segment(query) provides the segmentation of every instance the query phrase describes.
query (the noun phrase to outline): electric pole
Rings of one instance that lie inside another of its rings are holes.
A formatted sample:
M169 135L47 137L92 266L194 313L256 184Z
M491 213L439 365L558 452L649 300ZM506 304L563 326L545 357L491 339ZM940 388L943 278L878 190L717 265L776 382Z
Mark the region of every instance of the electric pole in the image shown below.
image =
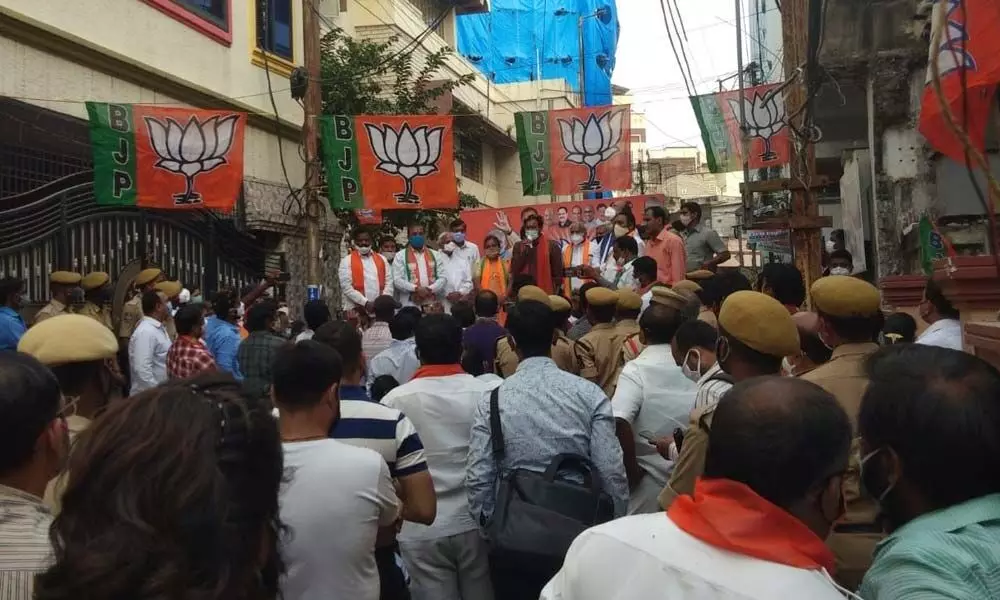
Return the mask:
M320 176L320 163L318 155L318 118L322 110L321 81L320 25L317 13L317 0L303 0L303 36L304 64L308 78L307 89L303 100L304 120L302 129L305 158L305 213L307 262L305 282L307 286L318 286L323 284L320 263L320 221L324 210L319 198Z

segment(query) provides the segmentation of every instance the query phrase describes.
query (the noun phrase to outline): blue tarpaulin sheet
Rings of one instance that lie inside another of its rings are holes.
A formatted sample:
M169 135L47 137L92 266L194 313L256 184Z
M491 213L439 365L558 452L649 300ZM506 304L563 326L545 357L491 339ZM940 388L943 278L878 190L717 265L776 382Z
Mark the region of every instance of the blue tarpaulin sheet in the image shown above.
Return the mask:
M615 0L492 0L490 12L459 16L457 20L458 52L495 83L509 83L549 79L564 79L573 91L579 92L581 64L580 35L582 30L583 44L584 104L589 106L612 104L611 81L620 29ZM581 28L580 16L584 16Z

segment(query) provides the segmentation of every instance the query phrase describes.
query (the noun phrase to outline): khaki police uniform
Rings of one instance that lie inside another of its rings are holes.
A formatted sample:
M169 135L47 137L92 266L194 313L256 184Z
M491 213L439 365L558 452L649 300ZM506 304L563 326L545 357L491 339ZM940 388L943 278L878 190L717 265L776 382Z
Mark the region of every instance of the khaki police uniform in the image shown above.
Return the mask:
M561 327L557 326L552 348L552 358L559 368L570 373L577 374L577 364L574 349L574 342L569 338ZM564 297L556 295L549 295L550 305L558 320L563 317L560 322L564 322L571 310L571 305Z
M171 302L178 297L183 289L183 285L178 281L163 281L156 284L155 288L165 302ZM176 326L172 314L168 313L166 320L164 322L164 327L171 341L176 341L177 335Z
M497 340L496 345L496 355L494 369L496 374L506 378L513 374L519 364L519 358L514 350L509 335ZM529 285L521 288L518 292L517 301L535 301L551 307L550 296L543 290L537 286Z
M843 491L847 513L834 527L827 543L837 558L836 581L849 589L857 589L872 560L874 547L884 536L877 519L878 511L877 502L862 491L860 480L860 438L854 437L848 470L843 479ZM829 361L799 376L802 379L819 385L834 396L847 413L857 437L857 421L861 400L868 384L863 368L865 359L879 347L874 343L848 343L835 347ZM822 316L845 317L876 316L881 309L878 289L861 279L845 276L827 276L816 281L810 290L814 309Z
M724 302L719 315L719 323L729 335L755 351L771 356L783 357L798 351L800 347L798 331L787 309L775 299L757 292L739 291L729 296ZM682 446L669 482L658 498L662 507L667 508L679 494L693 494L695 480L703 474L712 417L717 405L708 405L692 411L689 429L685 433Z
M93 318L108 328L113 331L113 325L110 311L105 306L97 304L88 299L76 313ZM82 288L86 294L103 287L110 282L110 276L104 272L92 272L82 278L81 283Z
M598 323L593 326L590 332L576 342L575 351L580 376L597 384L609 397L613 397L617 381L616 375L620 370L619 366L621 358L620 353L622 341L613 323Z
M69 306L57 300L53 299L36 313L34 319L34 324L37 324L45 320L54 316L66 314L72 314ZM72 288L79 285L82 278L80 274L67 271L56 271L50 274L50 285L55 286L60 286Z
M119 349L117 340L111 330L94 319L83 315L70 315L56 320L45 321L29 329L18 343L18 351L32 356L47 366L54 367L67 364L103 361L113 361ZM66 486L67 477L64 473L50 481L46 490L44 500L53 512L58 512L61 496ZM70 441L74 441L77 435L89 426L90 419L77 415L70 409L66 419ZM75 398L67 397L66 402L72 402Z
M118 337L125 340L129 339L143 316L141 304L141 293L137 293L134 297L124 304L118 332ZM136 287L141 287L153 282L162 275L161 270L156 268L149 268L140 272L136 277L134 281Z

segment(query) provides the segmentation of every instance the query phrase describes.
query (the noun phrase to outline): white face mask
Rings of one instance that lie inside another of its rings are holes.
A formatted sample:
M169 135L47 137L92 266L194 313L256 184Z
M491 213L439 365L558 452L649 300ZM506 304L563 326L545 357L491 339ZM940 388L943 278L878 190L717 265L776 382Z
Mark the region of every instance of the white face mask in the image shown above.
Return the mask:
M452 253L457 247L457 245L453 242L448 242L443 246L443 250L448 253Z
M371 247L369 246L356 246L357 249L360 254L366 256L370 254L371 252Z
M689 215L681 215L679 219L682 224L686 226L689 225L693 218Z
M701 359L700 352L695 349L691 349L685 356L684 360L682 363L682 371L685 377L686 377L693 382L697 383L701 376ZM688 360L693 354L697 359L697 366L693 369L689 367Z
M571 234L570 238L571 242L575 245L581 244L584 240L584 236L580 234Z
M835 250L835 243L831 240L827 240L825 243L825 247L828 254L834 252Z
M394 259L395 255L395 253L387 251L381 253L382 255L387 261L391 263Z
M534 241L538 239L539 235L539 230L535 229L526 229L525 234L526 239L530 241Z
M629 233L629 231L626 227L616 224L613 229L614 235L617 238L623 237Z
M795 372L794 367L788 359L788 357L783 357L781 369L783 373L787 376L794 376Z
M835 267L830 269L830 275L848 276L852 273L850 270L844 267Z

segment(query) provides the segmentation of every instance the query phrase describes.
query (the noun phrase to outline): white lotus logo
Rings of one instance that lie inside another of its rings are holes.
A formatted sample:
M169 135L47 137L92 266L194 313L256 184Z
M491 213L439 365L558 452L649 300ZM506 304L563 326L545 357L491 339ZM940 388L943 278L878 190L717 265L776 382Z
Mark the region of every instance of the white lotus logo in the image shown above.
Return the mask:
M764 146L764 150L760 157L764 162L778 159L777 153L772 150L772 138L785 127L786 110L783 97L773 91L762 94L755 93L753 99L743 98L746 123L744 127L748 136L762 139ZM739 100L729 99L728 102L738 123L740 119L740 105Z
M373 152L379 161L375 168L386 173L397 175L403 179L405 187L403 192L394 195L398 204L420 204L420 197L413 193L413 183L416 178L429 175L438 171L437 164L441 157L442 141L445 127L428 128L424 125L413 130L405 122L398 132L389 125L378 126L371 124L365 125Z
M165 124L152 117L144 117L149 133L152 148L160 158L153 166L185 176L186 184L185 192L173 195L175 205L200 204L203 198L194 188L194 179L199 174L211 171L229 162L226 157L231 148L238 116L234 114L226 117L215 116L202 123L193 115L184 128L173 118L167 117Z
M600 163L606 161L620 150L619 145L622 135L623 121L625 110L605 112L599 119L592 113L585 122L574 116L571 121L558 118L562 146L568 154L565 158L566 161L587 166L589 170L588 180L580 184L581 190L593 190L602 188L601 182L596 179L596 169Z

